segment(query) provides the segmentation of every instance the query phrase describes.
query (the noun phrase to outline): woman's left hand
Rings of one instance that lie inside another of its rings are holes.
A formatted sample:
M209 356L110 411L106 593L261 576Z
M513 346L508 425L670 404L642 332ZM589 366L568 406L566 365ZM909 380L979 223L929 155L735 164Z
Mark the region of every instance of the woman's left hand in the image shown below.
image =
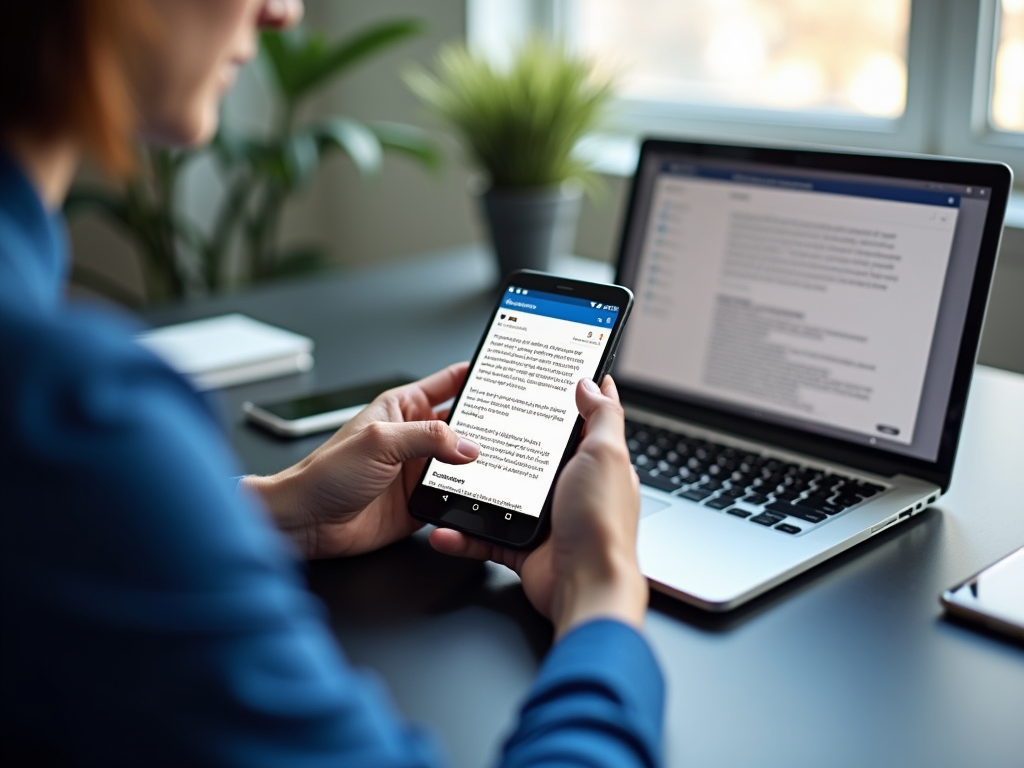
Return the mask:
M384 392L301 463L270 477L248 476L241 482L264 498L280 528L292 537L309 559L358 554L376 549L405 537L423 525L408 514L408 498L423 471L426 458L433 457L450 464L465 464L478 458L480 448L473 442L458 435L435 413L433 408L454 396L462 386L469 365L460 362L417 382Z

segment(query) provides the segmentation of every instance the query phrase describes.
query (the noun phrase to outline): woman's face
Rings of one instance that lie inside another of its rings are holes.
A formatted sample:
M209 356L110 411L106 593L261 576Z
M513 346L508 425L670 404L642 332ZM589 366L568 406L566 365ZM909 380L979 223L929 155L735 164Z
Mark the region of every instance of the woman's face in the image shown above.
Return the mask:
M234 82L239 68L256 54L259 27L283 28L294 23L302 16L302 0L146 0L152 7L158 27L153 38L140 53L132 73L144 137L158 143L176 145L195 145L209 140L216 131L220 100Z

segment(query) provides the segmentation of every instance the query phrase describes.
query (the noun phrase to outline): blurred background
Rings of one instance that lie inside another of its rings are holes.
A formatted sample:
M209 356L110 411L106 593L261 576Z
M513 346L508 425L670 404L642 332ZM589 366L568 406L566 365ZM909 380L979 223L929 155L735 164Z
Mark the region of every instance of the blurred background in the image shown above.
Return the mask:
M406 152L385 152L377 174L365 174L344 150L329 155L284 202L279 239L288 244L318 243L328 268L358 269L423 253L487 240L470 192L476 176L452 137L424 111L401 77L413 61L430 67L441 44L461 39L500 62L533 30L553 35L593 58L597 70L616 77L618 99L607 125L581 147L605 179L605 192L585 202L575 245L577 255L605 261L613 259L638 136L657 135L800 142L999 159L1014 166L1017 182L981 352L981 362L1024 371L1024 206L1024 0L683 0L306 0L306 27L336 41L372 25L397 19L422 20L422 29L372 54L311 94L301 105L299 120L312 121L338 115L362 121L392 121L425 129L443 159L435 168ZM126 304L152 304L135 242L118 226L100 215L73 215L71 229L77 264L115 291ZM247 69L225 104L224 123L239 135L262 136L277 118L266 60ZM174 202L205 228L227 189L213 157L201 157L184 167ZM86 169L79 184L107 184Z

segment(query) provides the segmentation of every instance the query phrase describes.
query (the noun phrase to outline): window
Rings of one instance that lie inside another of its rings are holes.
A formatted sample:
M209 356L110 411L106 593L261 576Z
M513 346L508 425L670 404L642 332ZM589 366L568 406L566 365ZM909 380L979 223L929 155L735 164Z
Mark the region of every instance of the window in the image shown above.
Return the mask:
M999 22L998 42L994 59L993 82L991 102L991 124L996 130L1023 132L1024 128L1024 0L1002 0Z
M634 101L701 104L781 110L819 111L888 118L900 118L906 106L906 57L910 12L910 0L830 0L826 3L809 3L804 0L649 0L640 13L636 4L621 0L588 0L574 5L573 43L596 60L620 72L620 88L624 98Z
M611 134L632 137L648 134L793 141L1000 159L1015 167L1018 184L1024 186L1024 0L655 0L468 0L469 42L501 60L533 29L561 37L618 75L620 104ZM628 158L620 170L631 171Z

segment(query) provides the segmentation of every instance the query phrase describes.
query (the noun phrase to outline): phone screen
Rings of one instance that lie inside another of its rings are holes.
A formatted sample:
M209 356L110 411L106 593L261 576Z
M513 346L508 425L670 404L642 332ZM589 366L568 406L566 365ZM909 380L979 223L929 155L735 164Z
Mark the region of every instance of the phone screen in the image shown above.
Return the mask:
M430 461L422 485L535 518L540 516L578 418L574 392L580 377L595 378L607 347L617 335L619 321L629 308L581 297L582 292L567 296L526 287L514 282L505 288L503 297L485 335L461 395L449 421L455 431L479 444L481 452L476 462L458 466ZM618 295L629 296L622 288Z
M944 593L943 598L944 605L965 617L985 623L1024 639L1024 548L1020 548L987 568L961 585Z

